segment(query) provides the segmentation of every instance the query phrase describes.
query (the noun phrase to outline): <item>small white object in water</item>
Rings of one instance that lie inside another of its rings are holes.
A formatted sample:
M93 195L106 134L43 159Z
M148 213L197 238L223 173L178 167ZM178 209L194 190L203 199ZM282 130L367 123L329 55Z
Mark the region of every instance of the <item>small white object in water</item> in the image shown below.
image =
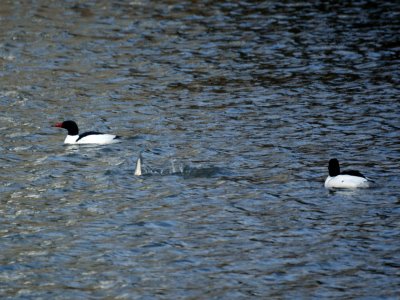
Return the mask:
M136 162L136 165L134 175L137 176L141 176L142 174L142 161L141 154L139 154L139 156Z

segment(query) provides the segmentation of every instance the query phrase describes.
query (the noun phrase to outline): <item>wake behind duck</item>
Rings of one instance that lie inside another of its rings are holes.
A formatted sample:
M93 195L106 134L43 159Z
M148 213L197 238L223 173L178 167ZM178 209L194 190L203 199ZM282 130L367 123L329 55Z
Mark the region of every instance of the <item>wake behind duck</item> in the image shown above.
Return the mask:
M221 168L215 167L194 167L182 164L176 164L176 160L170 160L170 166L163 168L159 169L155 169L148 166L143 166L143 159L141 154L137 157L134 174L136 176L169 176L167 175L181 176L185 178L190 178L211 177L219 173Z

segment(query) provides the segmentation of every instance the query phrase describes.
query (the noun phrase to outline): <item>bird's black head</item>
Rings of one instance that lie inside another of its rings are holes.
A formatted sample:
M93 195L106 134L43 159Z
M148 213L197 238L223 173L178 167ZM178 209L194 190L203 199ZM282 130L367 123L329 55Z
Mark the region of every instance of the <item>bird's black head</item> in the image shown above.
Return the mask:
M330 159L328 168L329 172L329 176L334 177L332 176L336 176L340 174L340 168L338 160L335 157L334 159Z
M56 123L55 126L56 127L67 129L68 133L68 135L77 135L79 134L79 130L77 124L73 121L69 120L61 123Z

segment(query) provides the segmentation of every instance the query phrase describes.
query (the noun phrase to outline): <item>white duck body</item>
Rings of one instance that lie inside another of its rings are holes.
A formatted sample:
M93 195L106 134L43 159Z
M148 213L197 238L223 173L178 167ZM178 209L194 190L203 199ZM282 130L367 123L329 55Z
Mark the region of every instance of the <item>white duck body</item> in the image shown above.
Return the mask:
M65 144L106 144L115 143L119 142L116 135L108 134L97 134L99 133L93 134L94 133L82 137L79 135L67 135L66 139L64 141Z
M351 189L360 188L368 188L370 185L367 179L363 177L356 176L350 175L338 175L333 177L329 176L328 176L325 181L325 188L331 189L334 188L347 188Z

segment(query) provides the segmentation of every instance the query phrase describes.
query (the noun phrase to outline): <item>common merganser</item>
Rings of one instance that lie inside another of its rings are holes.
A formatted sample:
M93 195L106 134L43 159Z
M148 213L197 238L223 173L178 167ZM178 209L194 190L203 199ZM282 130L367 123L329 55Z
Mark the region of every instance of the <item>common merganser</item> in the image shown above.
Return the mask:
M56 127L67 129L68 134L64 142L66 144L106 144L118 142L118 139L121 137L111 134L106 134L92 131L79 134L79 130L77 124L73 121L69 120L61 123L57 123L53 126Z
M370 185L368 179L362 174L359 171L351 170L340 172L340 168L338 160L336 158L330 159L328 168L329 172L329 176L325 179L325 188L331 189L334 188L368 188Z

